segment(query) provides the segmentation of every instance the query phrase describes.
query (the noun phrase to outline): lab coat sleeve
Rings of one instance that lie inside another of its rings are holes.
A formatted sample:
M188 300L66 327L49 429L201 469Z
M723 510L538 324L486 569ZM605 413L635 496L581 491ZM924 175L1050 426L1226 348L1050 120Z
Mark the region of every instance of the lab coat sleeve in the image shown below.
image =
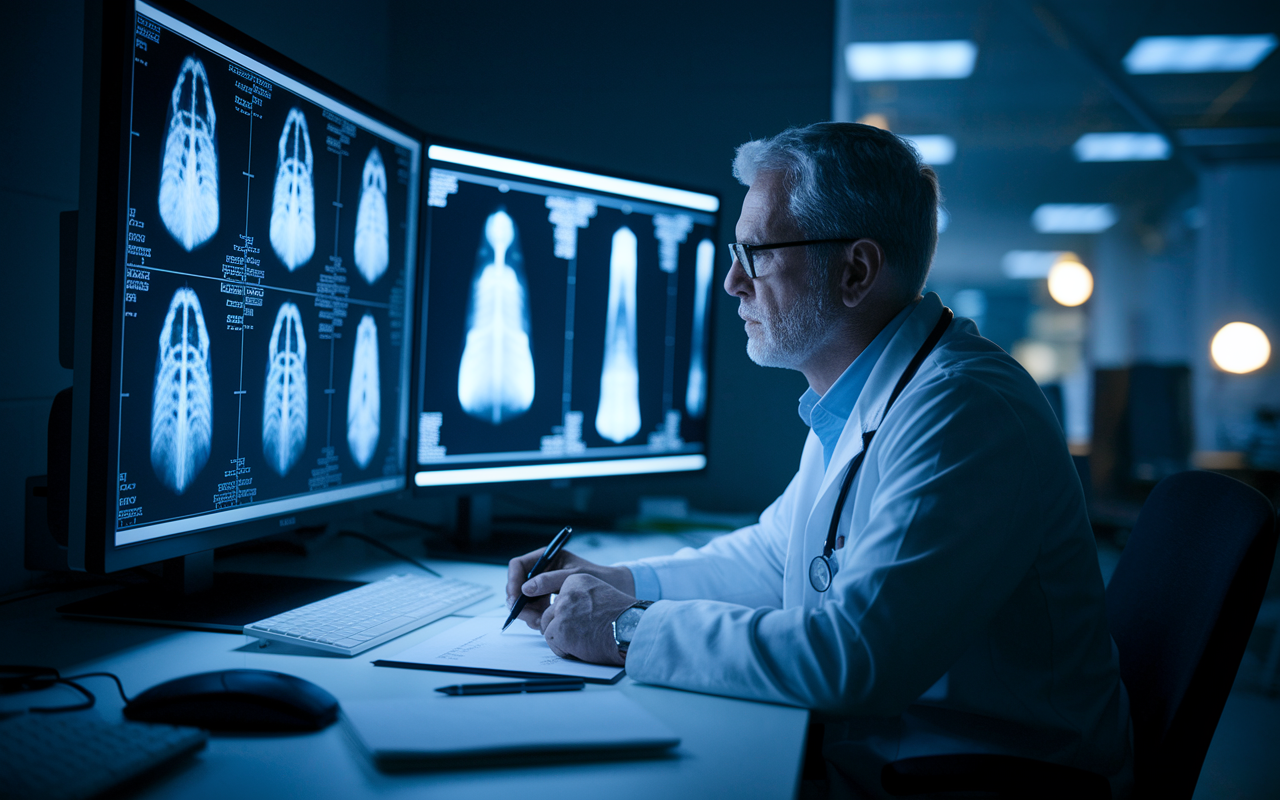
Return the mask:
M801 478L799 472L784 492L762 514L758 523L717 538L701 548L685 548L672 555L624 563L631 571L635 580L637 599L668 600L712 599L750 607L782 607L783 568L789 534L789 521L793 514L798 483ZM810 455L811 442L806 445L806 458Z
M776 609L710 602L658 602L644 613L627 657L627 673L639 681L685 689L802 706L840 716L897 714L942 676L983 629L1030 568L1039 545L1035 534L1026 535L1024 494L1036 474L1027 434L1007 400L992 388L970 377L936 377L902 396L890 417L895 426L882 426L867 460L876 459L879 475L864 529L852 532L827 601L817 607Z

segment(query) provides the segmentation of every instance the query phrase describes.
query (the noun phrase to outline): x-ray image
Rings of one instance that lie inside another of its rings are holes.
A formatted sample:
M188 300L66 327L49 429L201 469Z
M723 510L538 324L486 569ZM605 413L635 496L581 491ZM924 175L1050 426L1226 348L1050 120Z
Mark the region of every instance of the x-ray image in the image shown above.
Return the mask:
M353 457L361 469L366 468L372 458L380 436L380 394L377 329L374 318L369 314L365 314L357 327L353 366L350 384L347 416L348 442Z
M167 230L185 250L190 251L212 238L219 224L218 166L216 140L216 116L205 67L199 59L189 56L184 60L172 92L167 116L168 124L162 159L158 201L161 218Z
M704 414L706 398L706 381L704 332L708 324L707 316L710 286L714 267L714 244L707 238L699 243L696 253L695 280L695 301L691 356L685 405L687 413L694 418L699 418Z
M605 346L600 387L600 397L595 422L597 432L606 439L619 443L632 437L640 430L639 377L637 354L636 288L637 284L637 238L630 228L623 226L613 234L605 336Z
M372 285L386 271L389 261L389 229L386 197L387 187L386 171L378 147L373 147L370 152L363 167L362 185L356 219L354 250L355 263L360 273Z
M264 401L263 432L263 451L270 466L280 475L285 475L301 455L305 447L307 431L307 383L306 346L299 307L291 302L281 304L274 323L269 348L268 370Z
M514 222L509 214L501 207L486 219L477 259L467 316L467 331L459 371L458 398L466 414L497 425L528 410L532 403L535 390L534 366L529 336L530 322L522 255Z
M151 433L151 460L153 468L164 485L180 496L208 461L212 438L212 390L208 333L199 299L192 289L184 287L174 293L160 335L153 398Z
M294 107L289 111L279 140L277 168L269 230L270 241L277 256L291 273L311 259L315 249L316 226L315 221L313 178L313 155L306 118L300 108Z

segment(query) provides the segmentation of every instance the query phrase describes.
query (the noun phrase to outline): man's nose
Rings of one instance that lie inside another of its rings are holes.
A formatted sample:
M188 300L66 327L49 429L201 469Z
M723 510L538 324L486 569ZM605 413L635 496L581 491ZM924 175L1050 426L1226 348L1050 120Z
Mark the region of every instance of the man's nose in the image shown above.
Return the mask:
M732 296L745 297L750 295L751 281L739 259L734 258L723 284L724 290Z

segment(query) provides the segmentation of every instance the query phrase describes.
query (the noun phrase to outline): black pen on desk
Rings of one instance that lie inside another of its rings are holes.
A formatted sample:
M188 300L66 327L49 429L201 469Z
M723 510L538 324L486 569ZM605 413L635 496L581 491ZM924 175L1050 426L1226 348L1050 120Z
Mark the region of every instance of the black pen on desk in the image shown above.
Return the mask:
M565 526L554 538L525 577L526 582L547 569L571 536L572 532L572 526ZM513 605L512 609L502 628L503 632L516 619L529 600L522 592Z
M585 682L579 678L568 680L547 680L481 684L455 685L437 688L436 691L453 696L483 695L490 694L575 691L585 689Z

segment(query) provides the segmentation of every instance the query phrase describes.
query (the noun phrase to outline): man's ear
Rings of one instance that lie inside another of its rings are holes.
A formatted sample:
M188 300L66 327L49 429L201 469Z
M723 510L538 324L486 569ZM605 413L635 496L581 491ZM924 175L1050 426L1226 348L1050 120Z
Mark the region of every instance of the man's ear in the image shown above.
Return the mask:
M838 288L843 304L850 308L858 306L871 292L877 281L883 278L885 258L883 249L878 242L870 239L860 239L845 247L841 255L842 266Z

